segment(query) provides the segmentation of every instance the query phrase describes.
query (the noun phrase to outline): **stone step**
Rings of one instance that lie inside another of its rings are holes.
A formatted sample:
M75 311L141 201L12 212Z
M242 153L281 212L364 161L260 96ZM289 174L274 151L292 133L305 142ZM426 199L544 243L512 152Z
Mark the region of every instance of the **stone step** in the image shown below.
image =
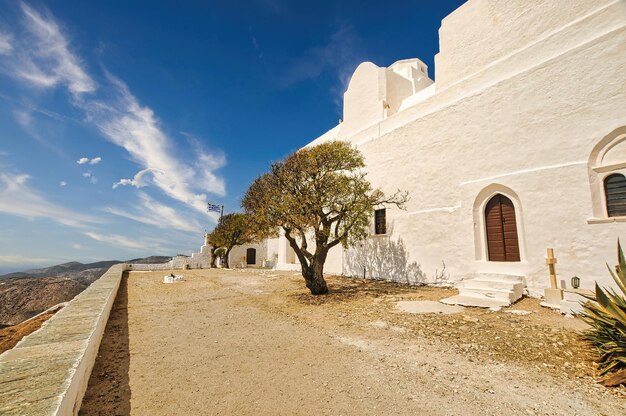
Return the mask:
M457 295L448 298L442 299L440 302L451 305L457 305L478 307L500 309L498 308L509 306L511 303L505 300L489 298L481 296Z
M505 301L508 303L512 303L518 299L514 291L506 289L490 289L470 288L464 287L466 288L459 288L459 295L466 296L477 296Z
M481 281L469 281L462 287L470 291L479 290L487 290L491 291L508 290L513 292L514 296L511 300L513 302L517 300L523 296L524 292L524 284L520 282L504 285L500 284L496 285L490 285ZM498 283L496 282L488 282L491 283Z
M523 295L524 286L523 282L499 281L493 280L473 279L465 280L459 283L458 288L477 289L500 289L513 290L518 297Z
M474 280L474 279L483 281L518 282L524 282L524 276L493 273L480 273L473 276L472 279L467 280Z

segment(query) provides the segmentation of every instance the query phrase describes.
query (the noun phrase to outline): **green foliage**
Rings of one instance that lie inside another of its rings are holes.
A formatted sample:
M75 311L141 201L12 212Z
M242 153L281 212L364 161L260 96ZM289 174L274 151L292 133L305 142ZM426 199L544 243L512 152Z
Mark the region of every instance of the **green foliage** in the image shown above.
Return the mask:
M607 265L610 273L622 294L613 289L602 289L596 283L595 292L595 298L589 297L591 301L583 305L584 311L578 316L592 327L582 336L598 349L598 366L601 375L608 375L615 372L624 372L626 368L626 261L621 246L618 240L618 265L615 272ZM626 372L622 381L626 384Z
M222 216L214 230L208 234L208 241L215 251L215 257L219 257L223 256L225 261L225 266L228 267L228 255L233 247L253 242L257 238L250 226L250 220L248 215L241 213L233 213ZM223 249L223 254L218 254L216 250Z
M388 199L380 190L373 190L361 169L365 167L364 159L360 152L343 141L331 141L293 153L282 162L273 164L269 173L261 176L254 181L243 198L242 205L245 211L251 218L256 230L265 237L275 236L280 226L291 235L306 241L306 233L313 230L317 240L331 246L341 243L346 247L366 236L374 207L385 204L394 204L402 207L408 199L406 193L398 192Z
M248 243L254 241L254 236L251 232L247 215L240 213L225 214L218 222L217 226L215 228L208 236L209 243L214 247L223 247L228 251L234 246Z
M375 206L391 204L401 207L408 201L407 194L399 191L387 199L380 190L374 190L361 169L365 167L364 158L359 151L344 141L331 141L315 146L302 149L288 156L284 161L273 164L269 172L259 177L251 184L242 201L242 206L249 217L254 230L261 238L276 237L280 227L301 263L307 286L313 278L309 268L315 268L315 279L319 280L322 294L326 289L321 274L328 250L339 244L347 247L366 237ZM315 250L309 247L310 242L315 242Z

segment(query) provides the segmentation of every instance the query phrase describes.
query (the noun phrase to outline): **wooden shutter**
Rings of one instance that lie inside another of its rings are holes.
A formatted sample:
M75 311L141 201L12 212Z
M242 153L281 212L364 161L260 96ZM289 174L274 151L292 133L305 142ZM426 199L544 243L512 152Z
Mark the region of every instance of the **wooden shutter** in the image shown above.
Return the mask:
M621 174L612 174L605 178L604 183L605 194L606 198L607 214L609 217L626 216L626 177Z
M380 210L375 210L375 234L386 234L386 209L378 209Z

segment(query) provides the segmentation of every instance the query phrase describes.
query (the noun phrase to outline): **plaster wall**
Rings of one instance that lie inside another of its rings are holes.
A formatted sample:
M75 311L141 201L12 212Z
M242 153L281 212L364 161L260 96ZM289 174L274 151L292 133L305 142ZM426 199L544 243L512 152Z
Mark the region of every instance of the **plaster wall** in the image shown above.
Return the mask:
M442 21L440 52L436 59L436 84L404 97L397 111L376 107L378 100L387 100L388 89L380 90L381 71L390 71L367 62L358 67L346 93L345 109L349 110L348 100L372 104L372 113L346 111L345 121L309 145L337 138L352 142L365 155L369 180L388 194L398 189L408 190L411 198L406 211L387 206L388 236L370 236L370 240L403 252L396 256L415 266L424 280L446 279L453 282L482 273L500 273L524 276L531 295L540 295L549 282L545 256L547 247L555 248L559 278L568 284L573 274L580 277L583 288L591 289L595 282L608 286L613 284L604 262L615 263L617 237L626 238L626 217L607 218L601 183L606 174L626 171L622 139L626 139L626 0L533 1L533 7L523 0L501 1L471 0ZM484 222L484 206L496 192L508 196L515 205L521 262L488 262ZM328 255L326 272L353 274L347 253L339 247ZM278 268L288 268L284 255L285 238L277 238ZM398 65L398 73L407 70Z
M444 88L490 65L494 62L520 50L578 20L616 1L612 0L511 0L507 1L473 0L467 2L443 19L439 32L440 42L440 52L435 58L436 78L438 87Z
M405 98L399 112L382 117L372 125L340 130L337 137L351 141L366 157L368 180L390 194L398 188L409 191L411 198L406 211L388 207L388 236L372 238L401 242L409 261L418 264L428 280L442 275L453 282L480 273L505 273L525 276L531 294L538 295L549 284L544 252L552 246L558 259L557 270L562 281L578 274L584 288L592 288L595 281L611 286L604 262L614 263L617 237L626 235L626 222L614 218L608 219L602 210L601 192L594 192L589 163L591 153L606 136L626 125L626 2L622 1L538 2L531 9L526 1L495 2L472 0L443 20L441 31L441 53L436 57L437 73L435 88ZM484 207L489 197L499 192L509 196L515 204L522 262L488 262L484 229ZM345 254L340 248L329 255L327 272L340 267L346 273ZM626 168L620 145L615 145L605 164ZM351 82L347 95L358 97ZM363 78L363 89L376 87ZM372 74L377 73L370 63L367 70Z
M273 267L269 264L274 260L268 255L268 247L269 243L267 239L261 242L253 244L249 244L242 246L236 246L231 250L229 258L229 264L231 268L240 267ZM256 262L253 264L247 264L247 250L248 248L256 249Z
M614 263L616 239L626 233L626 224L618 221L594 223L587 161L594 146L614 130L626 124L626 115L623 110L626 99L626 12L623 2L615 2L584 21L568 26L569 11L551 10L551 22L559 21L567 26L566 33L555 34L553 40L563 47L556 52L548 40L522 52L524 58L517 56L509 59L524 63L511 73L511 62L503 63L503 68L493 68L496 83L482 75L479 81L470 79L433 96L381 122L377 129L368 129L348 138L365 154L369 181L387 192L400 188L410 192L411 198L406 212L390 209L386 215L393 231L389 238L403 240L411 258L419 263L429 276L441 271L444 262L450 278L456 280L482 272L501 272L524 275L532 293L537 294L549 283L544 259L546 247L554 247L558 259L557 272L567 281L575 274L581 277L583 287L591 288L595 280L606 285L613 283L606 271L605 262ZM495 189L511 189L517 196L516 206L522 258L520 263L499 263L486 261L481 213L474 215L474 206L481 191L491 186ZM584 32L575 44L565 37L574 32Z

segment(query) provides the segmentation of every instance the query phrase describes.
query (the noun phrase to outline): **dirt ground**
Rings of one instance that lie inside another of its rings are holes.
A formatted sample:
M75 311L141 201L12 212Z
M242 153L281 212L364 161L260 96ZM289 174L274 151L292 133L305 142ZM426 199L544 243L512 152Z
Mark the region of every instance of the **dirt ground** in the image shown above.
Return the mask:
M2 328L0 328L0 354L12 348L24 337L39 329L47 320L55 314L55 311L50 311L41 314L31 319L19 324Z
M497 312L468 308L459 313L418 315L398 311L397 301L416 300L437 300L455 293L452 289L406 286L390 283L329 276L330 295L315 297L308 294L301 277L293 273L246 270L187 270L181 283L161 284L165 272L133 272L123 280L79 414L88 415L298 415L313 414L346 415L624 415L626 411L626 389L607 389L594 382L595 368L586 345L579 341L577 332L584 328L581 322L540 307L535 299L524 299L510 308ZM530 311L527 315L514 315L506 310Z

